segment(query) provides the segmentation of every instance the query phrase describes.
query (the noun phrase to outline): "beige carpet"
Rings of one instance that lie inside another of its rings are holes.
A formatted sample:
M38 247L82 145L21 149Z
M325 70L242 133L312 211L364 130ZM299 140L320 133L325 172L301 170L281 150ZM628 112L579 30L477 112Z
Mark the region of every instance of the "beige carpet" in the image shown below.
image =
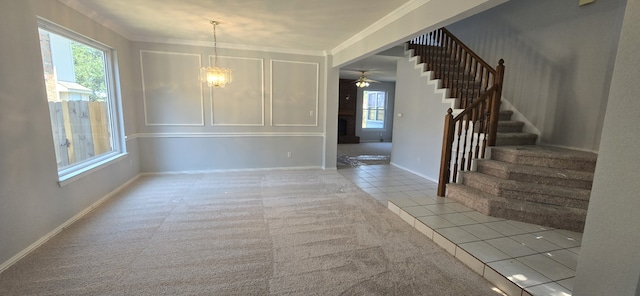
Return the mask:
M498 295L487 281L469 269L335 171L302 170L240 173L147 176L141 178L125 190L8 269L0 274L0 295Z

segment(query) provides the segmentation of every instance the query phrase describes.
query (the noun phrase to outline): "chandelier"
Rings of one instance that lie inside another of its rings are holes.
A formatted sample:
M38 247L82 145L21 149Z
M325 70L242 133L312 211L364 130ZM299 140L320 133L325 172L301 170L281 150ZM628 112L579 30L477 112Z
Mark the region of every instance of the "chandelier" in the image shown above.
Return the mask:
M220 23L213 20L210 22L213 27L214 47L214 62L213 67L202 67L200 70L200 78L201 82L206 82L209 87L219 87L224 88L226 84L231 83L232 81L232 69L222 68L217 66L217 47L216 26Z

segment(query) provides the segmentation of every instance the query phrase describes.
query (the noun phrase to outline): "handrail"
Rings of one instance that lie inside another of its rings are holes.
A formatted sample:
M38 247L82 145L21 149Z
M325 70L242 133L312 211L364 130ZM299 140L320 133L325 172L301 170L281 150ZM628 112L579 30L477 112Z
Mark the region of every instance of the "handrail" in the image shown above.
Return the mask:
M497 133L498 118L504 73L504 60L500 60L499 64L495 69L482 59L445 28L441 28L434 31L415 38L408 42L407 47L413 50L414 56L420 56L420 62L425 64L426 70L433 71L435 78L441 80L442 87L450 90L449 96L456 100L456 108L465 109L454 118L452 109L448 110L445 120L443 139L443 146L437 196L445 196L446 185L452 180L456 183L459 170L471 170L471 159L484 157L486 146L495 146ZM452 161L454 142L456 154Z
M445 196L446 184L450 183L450 177L456 182L458 170L470 170L471 159L480 157L484 157L487 144L487 133L490 129L486 123L491 121L489 119L497 116L490 116L490 112L494 97L497 90L498 86L494 85L460 113L454 117L453 110L449 108L445 117L441 161L437 192L437 196ZM454 139L456 129L458 132L457 153L460 149L461 136L464 129L464 140L462 158L458 152L452 165L452 159ZM474 141L474 132L471 133L470 148L466 155L467 137L472 124L474 129L478 126L478 134ZM450 170L453 166L453 172Z
M483 92L496 83L497 71L475 53L471 50L449 31L445 28L441 28L434 31L415 38L408 42L408 48L414 50L414 55L418 55L429 71L433 71L436 79L440 79L442 83L442 87L450 90L450 97L456 98L456 108L463 109Z

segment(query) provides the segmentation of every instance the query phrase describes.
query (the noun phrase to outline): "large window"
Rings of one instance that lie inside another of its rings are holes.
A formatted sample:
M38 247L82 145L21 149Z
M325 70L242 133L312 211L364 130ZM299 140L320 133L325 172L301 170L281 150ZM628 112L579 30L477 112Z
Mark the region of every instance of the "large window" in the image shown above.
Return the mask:
M367 91L366 89L363 93L363 102L362 125L362 129L385 129L386 99L386 91Z
M64 181L70 178L121 155L124 151L119 130L120 117L117 112L116 97L114 87L113 49L44 20L39 20L39 33L45 80L57 164L60 180Z

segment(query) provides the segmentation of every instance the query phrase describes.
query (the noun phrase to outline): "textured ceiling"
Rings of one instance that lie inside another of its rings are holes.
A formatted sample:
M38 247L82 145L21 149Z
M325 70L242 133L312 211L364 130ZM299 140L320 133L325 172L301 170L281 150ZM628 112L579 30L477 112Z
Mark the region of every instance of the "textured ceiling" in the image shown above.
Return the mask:
M131 40L151 42L210 45L212 41L212 27L209 22L213 19L220 22L216 32L219 47L258 49L271 49L298 52L320 53L330 51L400 7L409 3L409 0L390 0L380 1L358 0L326 0L320 1L292 0L112 0L58 0ZM354 80L365 70L371 79L382 81L395 81L396 63L398 57L381 56L376 55L342 67L339 77Z
M175 43L200 41L211 42L212 38L210 20L214 19L220 22L217 31L219 46L231 45L313 51L329 51L409 1L407 0L389 0L381 1L359 0L324 0L320 1L296 0L113 0L59 0L131 40Z

